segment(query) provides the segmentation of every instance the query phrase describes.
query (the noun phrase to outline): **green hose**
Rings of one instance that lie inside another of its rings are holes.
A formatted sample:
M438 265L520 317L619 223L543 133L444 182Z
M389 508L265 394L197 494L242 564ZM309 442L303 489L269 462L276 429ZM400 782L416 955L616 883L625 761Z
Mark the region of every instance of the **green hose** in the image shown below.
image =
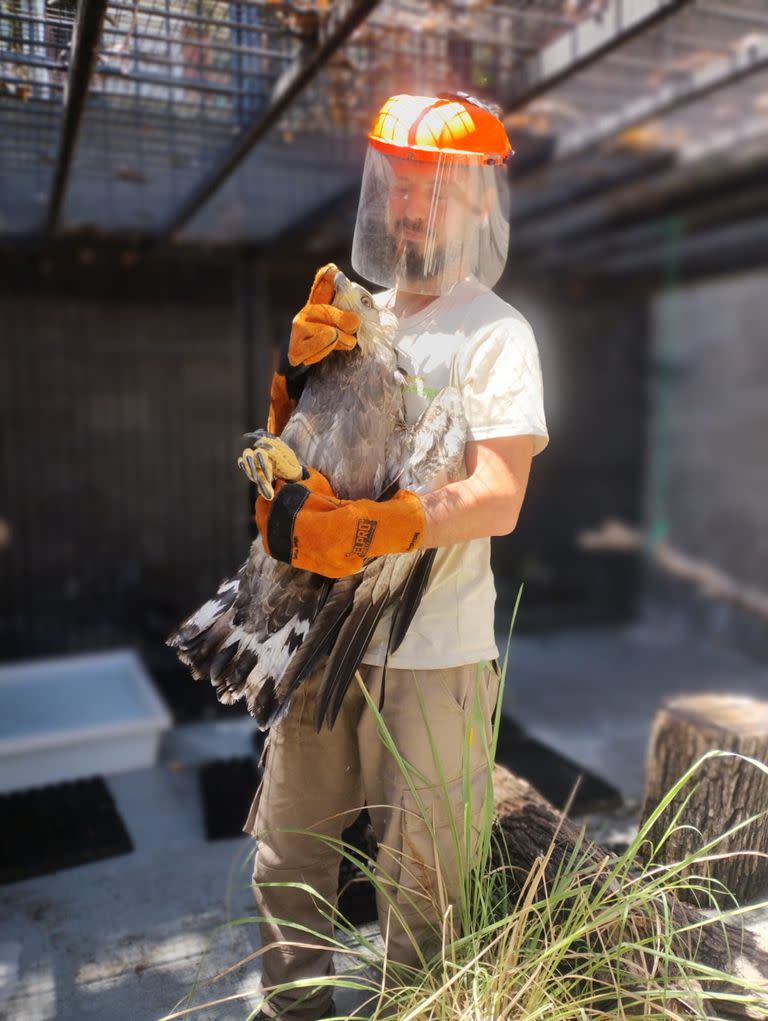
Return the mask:
M674 377L674 357L677 347L679 303L674 295L679 283L680 243L684 227L682 216L668 219L665 229L664 281L658 342L654 393L653 397L649 459L649 482L650 494L649 521L644 536L644 555L648 557L656 543L667 538L669 530L668 511L668 466L671 402Z

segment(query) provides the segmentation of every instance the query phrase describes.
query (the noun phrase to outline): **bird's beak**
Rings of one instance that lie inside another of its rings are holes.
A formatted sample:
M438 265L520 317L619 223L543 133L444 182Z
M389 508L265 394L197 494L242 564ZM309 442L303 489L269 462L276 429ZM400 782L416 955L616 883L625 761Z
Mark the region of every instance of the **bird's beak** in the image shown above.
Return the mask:
M343 295L349 286L349 282L345 275L341 270L337 270L334 276L334 302L339 295Z

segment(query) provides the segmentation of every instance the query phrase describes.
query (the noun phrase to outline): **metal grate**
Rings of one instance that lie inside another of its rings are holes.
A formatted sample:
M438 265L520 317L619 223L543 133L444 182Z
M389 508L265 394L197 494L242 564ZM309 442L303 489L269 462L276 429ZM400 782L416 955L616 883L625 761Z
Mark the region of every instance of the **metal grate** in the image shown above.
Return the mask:
M83 116L80 139L71 174L72 181L62 213L63 229L90 227L152 234L160 229L172 211L219 158L233 138L267 103L273 83L296 52L296 40L281 29L270 6L248 2L229 3L213 0L152 0L152 4L109 3L96 71Z
M575 181L630 178L660 164L653 156L695 161L718 137L725 148L743 135L754 143L765 132L767 112L768 13L763 0L720 3L703 0L517 0L478 4L405 0L82 0L76 23L74 0L0 0L0 235L38 236L46 230L220 241L265 241L354 185L370 115L388 94L463 89L500 102L516 151L521 205L530 212L573 194Z

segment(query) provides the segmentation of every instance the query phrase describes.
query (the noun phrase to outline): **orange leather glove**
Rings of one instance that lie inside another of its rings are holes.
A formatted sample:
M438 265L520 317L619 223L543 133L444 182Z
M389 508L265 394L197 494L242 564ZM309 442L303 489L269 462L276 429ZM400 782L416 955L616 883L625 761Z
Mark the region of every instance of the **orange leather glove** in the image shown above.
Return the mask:
M295 407L303 389L304 375L309 367L337 349L349 350L357 344L355 334L360 324L360 317L354 312L341 310L330 304L334 293L334 278L337 267L332 263L322 267L317 271L306 306L294 317L288 348L282 352L279 367L272 378L267 430L275 435L279 436Z
M267 422L267 431L277 436L281 434L289 418L298 402L302 387L298 386L283 373L278 370L274 373L271 384L270 397L270 404Z
M355 334L360 325L361 319L355 312L339 309L331 304L334 293L334 277L338 268L332 263L318 269L316 274L307 303L294 318L288 350L288 360L291 366L312 366L337 349L351 350L357 342Z
M372 500L340 500L335 496L327 479L314 469L305 469L308 478L297 482L276 482L273 501L258 497L255 507L256 520L265 551L274 558L325 577L337 579L358 572L369 559L382 555L409 551L421 547L424 531L424 510L420 497L408 490L400 490L391 499L379 502Z

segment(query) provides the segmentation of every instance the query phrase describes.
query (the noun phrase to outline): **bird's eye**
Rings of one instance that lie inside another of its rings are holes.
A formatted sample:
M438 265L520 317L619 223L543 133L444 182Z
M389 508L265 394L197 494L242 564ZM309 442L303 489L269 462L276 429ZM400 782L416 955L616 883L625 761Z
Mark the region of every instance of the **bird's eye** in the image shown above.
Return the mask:
M368 309L373 309L373 302L372 298L368 295L361 295L360 301L363 306Z

